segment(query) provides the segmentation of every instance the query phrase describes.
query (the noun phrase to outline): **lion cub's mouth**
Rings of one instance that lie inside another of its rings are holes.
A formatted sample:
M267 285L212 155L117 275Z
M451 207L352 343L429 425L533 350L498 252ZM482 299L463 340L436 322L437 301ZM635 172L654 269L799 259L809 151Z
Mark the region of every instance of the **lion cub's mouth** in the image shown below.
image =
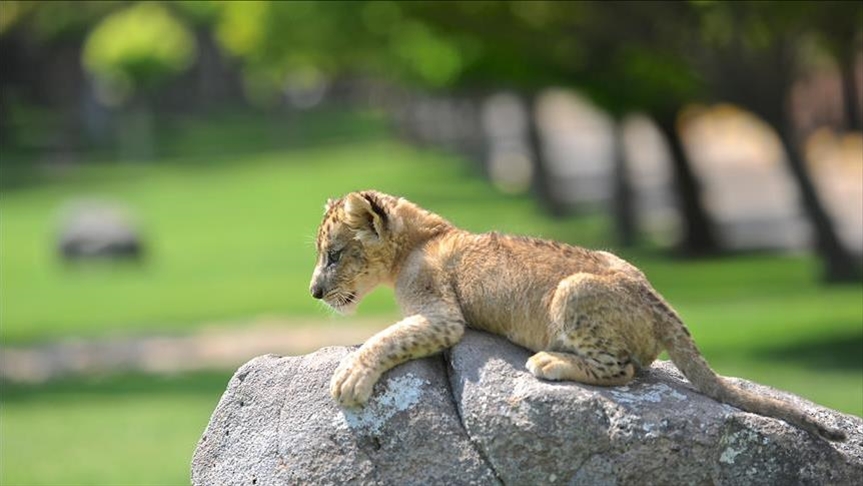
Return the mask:
M324 297L324 301L333 308L338 311L347 310L357 303L357 292L349 292L335 291Z

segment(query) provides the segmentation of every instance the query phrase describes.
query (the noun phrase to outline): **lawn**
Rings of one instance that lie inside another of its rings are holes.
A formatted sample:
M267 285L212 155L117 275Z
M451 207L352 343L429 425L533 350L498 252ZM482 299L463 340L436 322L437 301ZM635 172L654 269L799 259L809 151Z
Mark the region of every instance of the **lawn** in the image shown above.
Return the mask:
M0 485L180 485L189 483L189 464L197 441L230 375L213 373L170 377L138 376L94 377L72 380L43 387L4 387L0 419L2 426L2 443L0 447Z
M307 147L225 156L170 158L147 164L102 164L76 167L71 173L34 185L7 191L0 203L3 236L0 240L0 280L6 305L0 306L0 336L5 344L28 342L69 335L92 336L112 332L181 331L204 321L261 314L320 315L320 308L306 291L314 261L314 237L326 199L355 189L374 188L410 197L452 217L455 222L477 229L495 228L571 239L582 227L592 230L589 236L597 240L595 223L554 222L540 218L534 205L526 198L501 197L475 175L473 170L453 157L414 150L393 141L380 130L377 136ZM58 212L67 201L92 197L119 201L134 211L144 229L148 255L146 266L65 268L56 257L53 244ZM363 307L372 312L391 311L395 307L386 299L374 298Z
M454 156L412 148L393 139L377 117L329 114L264 125L249 116L174 123L161 135L160 158L150 163L115 163L101 154L99 163L13 175L18 184L5 180L0 206L0 339L5 346L76 336L160 332L183 333L205 323L266 314L316 319L326 315L306 290L314 260L313 240L325 200L357 188L375 188L405 196L474 231L497 230L549 237L593 247L608 247L608 223L600 216L555 220L543 216L528 197L501 195L480 178L478 169ZM641 249L627 254L681 313L710 362L723 374L740 376L783 388L839 410L863 416L863 286L825 286L816 282L817 262L809 256L756 255L701 261L679 260ZM35 387L3 385L0 399L0 484L186 484L192 450L231 373L181 376L169 379L135 376L79 379ZM120 201L135 212L145 231L150 254L145 266L65 268L54 255L52 240L59 208L70 199L95 196ZM389 292L378 292L360 307L360 315L376 315L384 322L393 319L394 307Z

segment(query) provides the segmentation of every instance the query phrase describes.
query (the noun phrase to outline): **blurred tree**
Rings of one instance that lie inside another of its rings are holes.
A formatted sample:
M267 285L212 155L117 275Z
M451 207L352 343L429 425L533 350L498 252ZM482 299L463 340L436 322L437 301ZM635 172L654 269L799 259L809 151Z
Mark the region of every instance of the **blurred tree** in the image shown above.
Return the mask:
M411 2L407 8L412 14L459 38L471 53L459 77L453 80L456 85L489 84L508 86L522 91L531 103L538 89L551 85L578 87L617 118L630 111L639 110L652 114L669 143L684 220L684 230L679 249L689 254L706 254L718 251L719 247L711 221L700 199L700 188L690 168L677 128L677 115L685 103L704 95L705 86L678 50L697 34L690 26L696 23L695 13L687 4L664 2L570 2L533 1L529 2L467 2L445 9L432 2ZM618 147L616 161L616 218L620 243L627 244L635 239L635 220L628 197L629 189L624 178L622 150ZM530 123L531 144L536 157L535 192L551 214L562 214L563 208L548 189L548 177L536 127Z
M24 28L40 41L55 43L80 40L98 20L122 4L119 0L89 1L77 1L61 0L57 1L39 0L4 0L0 5L0 37L11 35Z
M678 250L689 255L704 255L718 253L721 249L715 227L701 197L702 188L691 167L678 124L678 115L686 104L707 97L707 86L698 71L686 60L685 51L695 44L698 33L694 27L697 20L689 4L664 2L623 2L599 3L593 2L593 22L580 28L587 44L591 47L588 67L578 76L587 79L588 89L613 113L619 116L629 111L642 111L652 116L668 145L682 217L682 233ZM628 188L624 186L621 190L624 198ZM632 215L618 215L634 221Z
M82 57L82 64L94 81L96 94L103 105L114 107L130 104L133 109L120 117L120 146L125 159L149 159L153 154L153 137L152 102L157 89L172 77L187 70L196 58L196 42L193 35L186 26L164 7L157 3L138 3L112 13L101 20L90 32L85 41Z
M215 18L216 40L232 57L242 62L246 93L250 100L261 105L269 105L288 87L308 88L327 83L337 77L370 70L381 64L379 35L369 29L363 21L363 11L367 4L360 2L333 1L329 2L223 2Z
M863 113L861 113L861 101L855 77L855 67L858 59L863 51L863 7L857 2L829 0L820 3L819 8L806 12L806 20L813 25L817 34L838 65L841 75L844 99L844 105L847 129L857 131L863 130Z
M784 148L789 169L798 187L805 211L815 230L816 249L824 265L824 278L829 281L859 281L863 276L860 264L843 244L814 186L803 155L801 134L796 132L790 110L791 89L804 61L799 50L805 35L815 33L831 42L848 42L848 46L833 50L840 56L851 58L852 40L863 28L863 4L841 2L801 2L787 3L765 2L713 2L697 4L701 41L698 55L691 57L693 65L706 75L712 97L738 104L752 110L775 129ZM846 106L857 101L846 99ZM840 63L851 62L839 59Z
M197 109L205 111L216 109L243 99L240 74L235 65L227 60L214 35L213 28L220 11L219 3L194 0L178 0L169 4L176 13L187 25L194 36L197 49L196 61L192 67L178 78L176 84L179 89L165 94L164 101L174 106L186 109Z
M10 112L24 104L52 106L61 117L75 118L78 100L85 88L84 78L79 60L83 42L88 30L101 18L119 6L120 2L113 1L87 2L33 0L29 1L5 0L0 3L0 110L0 139L6 141L9 137ZM67 132L53 138L60 140L60 149L78 139L77 130L81 124L70 120L62 132Z
M830 44L844 67L860 50L852 41L860 34L863 5L852 2L705 2L531 2L485 3L460 9L457 15L424 2L411 4L423 18L457 33L470 33L485 41L481 53L464 70L464 80L482 80L485 76L529 87L553 84L576 85L617 116L629 110L642 110L653 115L670 146L684 218L683 249L689 253L710 253L720 250L715 231L701 201L700 188L687 160L677 125L678 114L686 103L701 100L734 102L754 111L776 129L787 153L788 165L799 187L809 218L816 230L818 252L824 262L827 280L859 280L861 270L847 249L843 248L807 173L787 109L790 89L800 64L798 45L803 33L814 33ZM621 235L625 240L632 231L625 195L627 189L621 182ZM849 81L845 81L846 107L856 108L855 92ZM849 122L853 127L855 115L849 115Z
M186 27L167 10L157 3L139 3L108 15L93 28L85 42L82 61L88 72L104 87L104 96L113 98L109 104L123 103L136 92L146 96L167 79L188 69L196 56L196 44L193 36Z
M92 30L83 57L88 70L120 93L134 85L144 91L186 69L194 55L196 41L181 18L199 29L211 28L219 46L241 63L247 97L267 105L285 93L314 91L340 77L363 76L391 79L432 92L463 92L482 97L490 87L518 91L532 108L538 90L551 85L576 87L617 117L633 110L651 114L669 142L684 220L681 248L688 253L712 253L720 250L714 227L702 204L698 182L690 168L677 125L680 108L693 101L732 101L752 110L776 127L789 155L789 166L794 174L819 237L818 247L830 278L850 278L857 274L847 251L841 247L805 169L786 108L789 90L801 61L797 43L803 35L817 35L843 66L847 106L854 108L858 94L849 80L851 60L859 48L861 5L851 2L657 2L592 1L568 2L534 1L408 2L381 1L283 2L193 2L128 4L72 3L33 7L28 2L3 2L0 42L23 23L54 35L83 30L109 11L122 8ZM536 194L550 213L563 213L563 207L551 193L538 129L531 115L528 131L536 162ZM618 217L621 241L633 241L634 226L626 181L618 176ZM618 156L616 174L623 174L623 158ZM848 109L849 125L855 126L855 111Z

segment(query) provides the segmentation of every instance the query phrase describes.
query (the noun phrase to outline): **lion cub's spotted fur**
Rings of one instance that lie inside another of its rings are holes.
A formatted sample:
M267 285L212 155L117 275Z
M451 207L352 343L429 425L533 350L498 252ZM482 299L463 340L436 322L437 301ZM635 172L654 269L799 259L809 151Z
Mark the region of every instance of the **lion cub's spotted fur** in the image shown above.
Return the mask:
M380 284L392 285L405 319L377 334L341 363L331 382L331 395L344 406L363 405L369 398L374 384L385 371L403 362L438 352L457 343L467 327L493 332L536 352L525 365L539 379L572 380L595 385L620 385L630 381L637 370L648 366L664 348L687 378L706 395L749 411L776 417L832 440L842 440L844 433L821 425L793 405L739 389L711 371L676 313L651 286L641 271L615 255L533 238L509 236L496 233L474 234L458 229L445 220L401 198L365 190L328 203L317 239L318 262L312 278L311 293L342 313L352 311L363 296Z

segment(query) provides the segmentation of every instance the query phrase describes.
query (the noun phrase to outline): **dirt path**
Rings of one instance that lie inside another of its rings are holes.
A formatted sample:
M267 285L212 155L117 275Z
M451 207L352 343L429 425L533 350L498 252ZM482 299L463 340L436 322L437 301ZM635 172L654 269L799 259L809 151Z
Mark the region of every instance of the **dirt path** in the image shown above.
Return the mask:
M233 369L252 358L261 354L295 355L308 353L326 346L359 344L391 322L391 317L370 319L294 320L275 318L262 318L242 323L230 323L208 326L188 335L162 335L87 339L70 339L28 347L0 347L0 379L18 382L37 383L65 376L135 371L149 373L172 373L219 369Z

